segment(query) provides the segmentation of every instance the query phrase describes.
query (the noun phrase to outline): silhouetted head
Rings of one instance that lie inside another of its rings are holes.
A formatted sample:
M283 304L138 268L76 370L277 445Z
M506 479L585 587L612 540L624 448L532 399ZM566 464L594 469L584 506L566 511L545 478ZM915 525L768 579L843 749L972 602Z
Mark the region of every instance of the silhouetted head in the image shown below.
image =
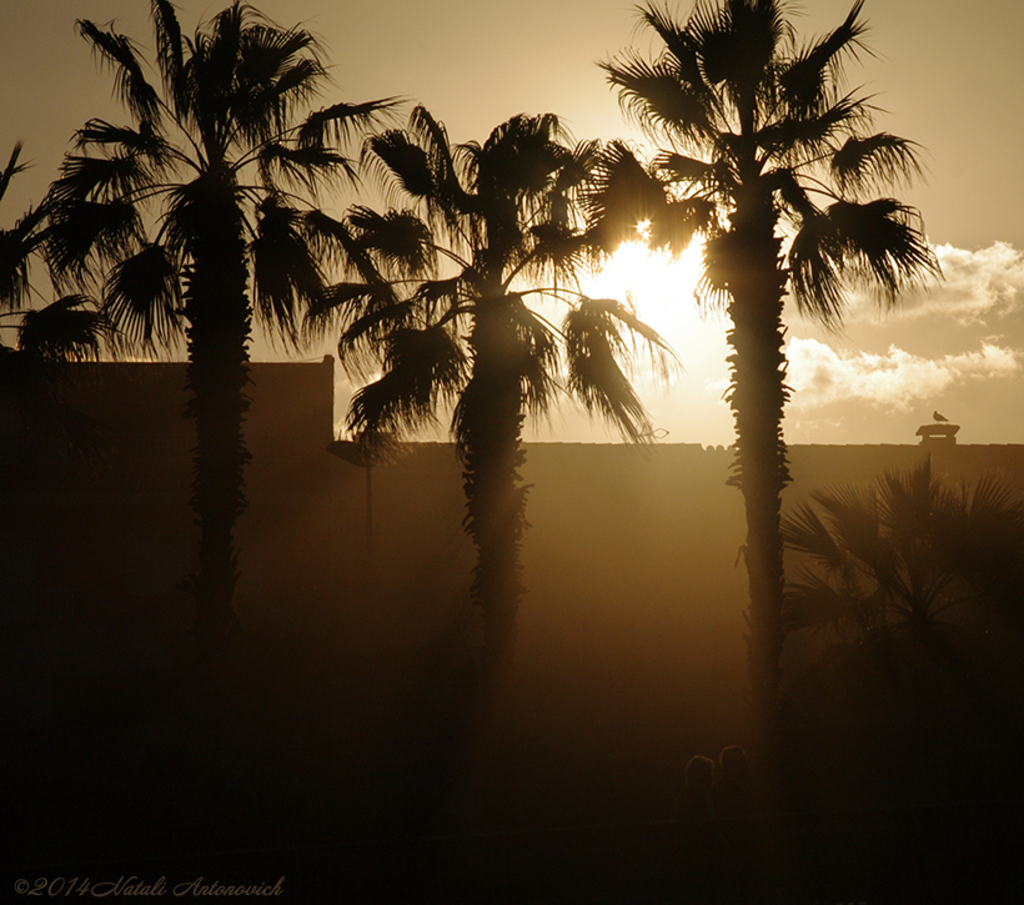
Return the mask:
M710 784L714 773L715 765L714 761L709 758L698 755L691 758L686 765L685 770L685 779L688 784L699 784L706 785Z
M745 751L742 747L733 745L723 748L719 756L719 764L722 780L729 781L737 781L746 778L748 763Z

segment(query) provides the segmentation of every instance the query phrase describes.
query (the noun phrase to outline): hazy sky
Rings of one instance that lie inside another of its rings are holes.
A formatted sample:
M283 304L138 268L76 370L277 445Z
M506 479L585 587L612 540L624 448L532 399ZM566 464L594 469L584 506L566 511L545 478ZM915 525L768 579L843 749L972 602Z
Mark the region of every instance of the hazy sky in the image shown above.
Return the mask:
M868 301L853 297L845 334L825 334L790 314L790 383L795 391L785 434L792 443L907 443L936 408L961 425L961 443L1024 443L1024 218L1021 211L1024 150L1024 7L1015 0L989 0L968 18L963 3L952 0L866 0L873 56L850 68L851 84L864 86L883 110L876 127L914 139L924 147L928 178L901 196L921 209L944 268L946 281L907 301L901 314L880 318ZM444 0L268 0L254 5L283 25L302 22L322 37L335 64L335 87L323 102L401 95L425 103L456 141L485 138L490 129L514 113L556 112L579 138L632 136L595 63L630 45L646 50L649 37L634 31L633 7L619 0L523 0L507 4ZM8 224L46 189L73 130L93 115L118 119L107 74L100 72L74 26L76 17L111 23L145 47L152 46L147 0L0 0L0 156L20 138L34 166L4 202L0 222ZM669 294L644 267L621 265L617 285L630 286L642 312L670 335L685 368L668 390L647 391L647 402L669 442L730 443L732 419L720 397L726 383L724 327L692 317L689 290ZM803 35L819 34L843 20L851 0L815 0L803 4L796 22ZM537 432L540 439L602 440L613 436L568 412ZM177 4L186 33L224 4L188 1ZM690 3L670 6L688 13Z

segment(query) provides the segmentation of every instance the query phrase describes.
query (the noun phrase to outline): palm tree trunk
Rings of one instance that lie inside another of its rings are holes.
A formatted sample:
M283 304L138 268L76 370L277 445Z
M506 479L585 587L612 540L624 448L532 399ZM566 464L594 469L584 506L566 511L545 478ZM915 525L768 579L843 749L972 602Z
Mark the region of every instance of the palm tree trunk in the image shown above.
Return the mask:
M478 551L472 590L474 601L482 607L485 627L483 678L488 684L506 678L513 659L516 617L519 603L524 593L520 555L522 538L526 527L525 512L526 488L522 486L519 471L525 460L521 437L522 422L516 349L518 338L505 306L499 301L481 306L470 342L473 354L473 375L463 397L463 433L464 485L467 501L466 529Z
M238 555L234 540L235 523L246 507L243 470L251 457L244 442L243 425L250 402L245 390L248 382L248 341L252 315L246 291L247 275L241 213L236 206L232 186L212 180L196 223L192 225L190 252L192 266L186 278L185 310L188 326L187 412L196 424L196 446L194 451L192 504L200 530L199 567L192 589L196 600L195 636L201 657L223 650L237 619L232 602L238 575Z
M736 421L737 447L732 482L740 487L744 498L748 532L744 552L748 576L750 606L748 612L748 667L755 732L769 762L781 755L779 692L783 635L781 622L784 583L780 524L781 494L789 479L786 449L782 434L783 410L788 397L783 339L782 312L786 275L780 264L780 242L774 235L775 215L769 203L745 209L739 205L733 220L733 236L740 253L730 285L732 300L728 310L733 326L726 338L736 353L728 358L733 372L729 400Z

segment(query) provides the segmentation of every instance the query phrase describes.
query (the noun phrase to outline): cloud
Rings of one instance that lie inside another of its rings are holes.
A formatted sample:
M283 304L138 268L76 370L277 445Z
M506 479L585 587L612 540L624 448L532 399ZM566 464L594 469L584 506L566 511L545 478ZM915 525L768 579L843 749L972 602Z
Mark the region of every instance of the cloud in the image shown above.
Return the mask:
M884 355L861 352L838 351L818 340L794 338L789 344L787 354L790 364L787 383L794 389L792 404L794 409L808 410L846 401L862 401L881 408L906 412L919 401L936 399L953 386L969 382L1013 377L1021 370L1018 352L989 343L982 343L979 350L932 359L909 353L893 345Z
M1021 308L1024 303L1024 253L1003 242L998 242L986 248L971 251L947 245L936 246L935 251L942 268L944 280L935 287L919 291L908 309L908 314L914 317L943 314L962 322L975 322L991 316L1004 316Z
M961 325L977 324L1024 310L1024 252L1004 242L996 242L987 247L974 250L957 248L947 244L932 247L942 269L942 279L929 279L925 284L908 290L900 297L897 307L891 310L882 310L874 293L862 286L849 286L846 293L846 324L851 325L856 322L878 326L890 326L894 323L915 321L925 318L948 318Z
M1024 308L1024 253L1004 242L996 242L986 248L967 250L944 244L933 248L942 270L942 280L929 280L926 285L908 291L901 297L898 307L889 313L881 311L871 295L862 289L853 290L848 297L850 315L879 324L939 317L949 318L960 324L978 324L988 319L1003 317Z

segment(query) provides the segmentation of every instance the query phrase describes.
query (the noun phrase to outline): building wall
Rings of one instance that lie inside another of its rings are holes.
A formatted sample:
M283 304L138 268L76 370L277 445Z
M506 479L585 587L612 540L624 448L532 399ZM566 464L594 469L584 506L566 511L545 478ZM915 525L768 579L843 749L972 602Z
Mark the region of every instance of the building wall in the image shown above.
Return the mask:
M406 765L430 763L466 727L459 722L481 621L468 599L473 552L464 532L461 468L449 444L409 444L400 461L367 471L331 456L333 367L325 363L254 366L248 437L254 460L246 475L250 506L239 525L242 576L237 601L243 624L224 674L215 767L244 785L258 776L290 776L304 794L334 796L358 809L388 790L399 798L408 793ZM527 593L518 617L517 743L521 746L518 782L534 790L527 819L553 821L668 815L685 758L746 740L744 622L746 579L737 555L745 537L741 496L727 485L731 453L695 445L656 445L644 451L620 445L530 444L522 474L529 490L523 561ZM1 719L5 730L3 788L15 787L28 774L45 787L79 786L85 778L129 790L147 787L179 734L168 703L196 694L189 635L191 599L174 587L195 562L196 532L189 507L191 433L184 415L183 365L80 365L74 400L108 428L107 457L87 464L8 442L0 451L0 553L4 578L0 640ZM930 452L918 446L792 447L788 507L827 484L868 481L887 468L908 466ZM957 478L993 471L1024 477L1024 446L947 446L930 450L934 467ZM195 755L180 742L182 762Z

